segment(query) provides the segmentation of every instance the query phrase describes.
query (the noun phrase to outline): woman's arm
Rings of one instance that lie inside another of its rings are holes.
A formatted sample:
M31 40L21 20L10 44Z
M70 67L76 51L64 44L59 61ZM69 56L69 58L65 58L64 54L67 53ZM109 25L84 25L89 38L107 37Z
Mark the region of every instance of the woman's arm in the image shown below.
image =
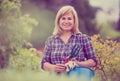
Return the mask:
M46 70L50 71L54 71L54 67L55 65L48 63L50 62L45 62L43 65L43 69Z
M80 66L84 66L91 67L96 65L96 63L93 59L89 59L85 61L78 62L76 63Z
M78 63L80 64L78 65L83 66L96 66L97 64L97 60L94 48L93 47L92 42L90 37L86 35L84 35L83 44L84 48L83 49L86 60Z
M53 65L55 64L50 64L49 62L45 62L43 65L43 69L49 71L60 72L64 72L65 70L65 65L63 64L59 64Z

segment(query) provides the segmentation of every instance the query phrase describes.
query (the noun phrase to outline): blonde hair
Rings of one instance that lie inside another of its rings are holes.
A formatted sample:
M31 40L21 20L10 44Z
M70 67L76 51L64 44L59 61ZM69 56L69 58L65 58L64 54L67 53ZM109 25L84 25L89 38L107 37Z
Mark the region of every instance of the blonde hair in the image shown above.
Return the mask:
M59 26L59 21L62 16L67 13L72 13L72 14L74 18L74 27L72 31L72 32L76 34L81 32L79 31L78 26L78 17L77 13L73 7L71 6L65 6L61 8L58 12L56 16L55 23L55 27L53 33L53 35L57 35L57 34L61 35L62 34L62 30Z

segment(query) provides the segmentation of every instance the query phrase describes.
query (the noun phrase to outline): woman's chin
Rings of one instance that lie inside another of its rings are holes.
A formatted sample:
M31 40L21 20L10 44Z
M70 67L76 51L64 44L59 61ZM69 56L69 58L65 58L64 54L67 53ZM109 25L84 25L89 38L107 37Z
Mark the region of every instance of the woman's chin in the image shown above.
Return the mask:
M63 28L64 31L70 31L72 29L70 28Z

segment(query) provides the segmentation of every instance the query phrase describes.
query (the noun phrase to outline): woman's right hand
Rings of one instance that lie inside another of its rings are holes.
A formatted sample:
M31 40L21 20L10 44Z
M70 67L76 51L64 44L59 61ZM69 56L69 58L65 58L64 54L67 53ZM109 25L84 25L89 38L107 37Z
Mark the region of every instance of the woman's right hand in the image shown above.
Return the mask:
M54 65L49 63L50 62L47 62L43 64L43 69L45 70L57 72L64 72L66 67L64 64L58 64Z
M66 67L64 64L57 64L52 66L54 71L57 72L64 72Z

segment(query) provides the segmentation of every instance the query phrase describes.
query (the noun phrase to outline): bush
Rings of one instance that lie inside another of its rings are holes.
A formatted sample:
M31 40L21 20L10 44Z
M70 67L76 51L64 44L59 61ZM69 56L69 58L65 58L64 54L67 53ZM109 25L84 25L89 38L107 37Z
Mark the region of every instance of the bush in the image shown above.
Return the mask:
M22 49L17 49L16 52L13 52L10 57L9 66L9 67L18 71L33 70L38 70L36 71L40 70L40 66L41 56L43 55L42 52L38 51L34 48L26 49L25 47L24 49L20 48Z
M29 14L22 14L21 9L21 0L0 0L0 69L6 68L8 64L10 53L11 55L11 50L12 52L15 48L20 47L22 46L25 40L28 40L31 34L33 27L37 26L38 25L38 21L36 19L32 18L31 18Z
M93 45L95 49L98 61L98 64L96 68L96 76L97 74L99 78L100 76L100 81L119 81L120 71L120 66L119 62L120 64L120 58L119 60L120 56L120 42L118 42L108 39L105 40L101 39L100 35L94 35L92 38Z

